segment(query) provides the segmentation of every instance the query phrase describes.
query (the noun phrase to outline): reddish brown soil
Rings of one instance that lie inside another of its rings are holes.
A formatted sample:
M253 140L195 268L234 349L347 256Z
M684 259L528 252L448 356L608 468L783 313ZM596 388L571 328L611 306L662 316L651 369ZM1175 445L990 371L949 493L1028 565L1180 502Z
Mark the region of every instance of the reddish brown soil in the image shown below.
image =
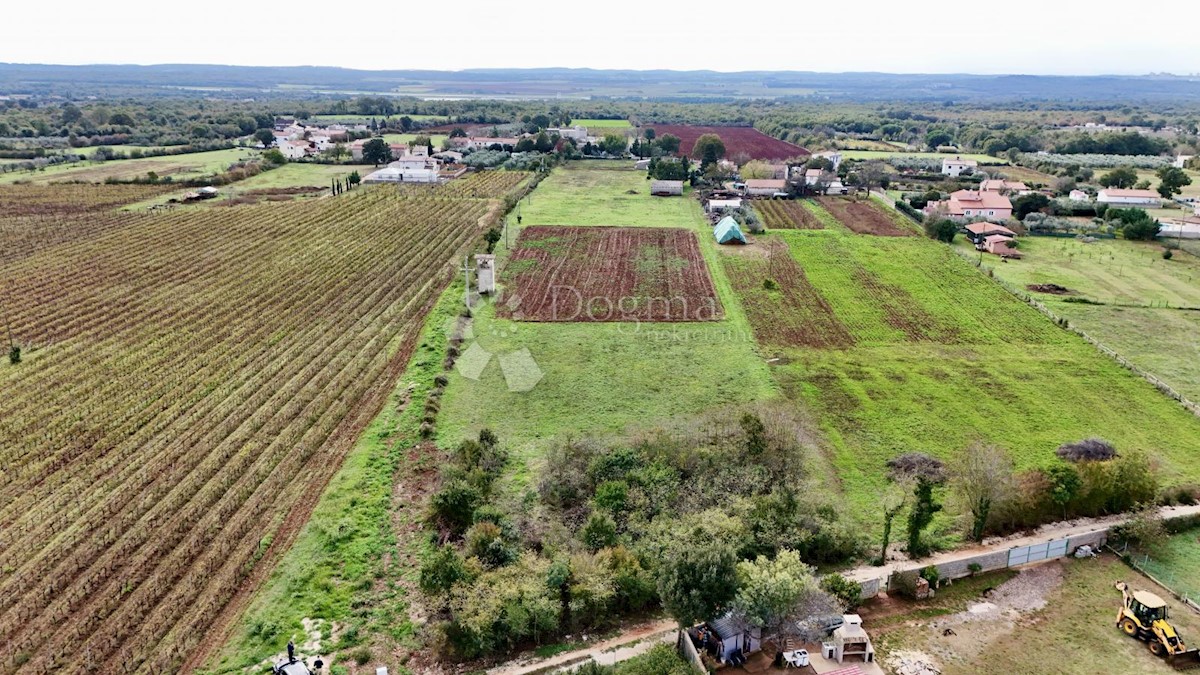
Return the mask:
M869 201L856 201L851 199L834 197L818 198L820 205L832 214L838 221L856 233L880 236L912 236L916 234L915 230L901 227L893 217Z
M575 227L529 227L522 231L517 247L502 272L509 292L498 304L500 317L534 321L598 322L621 321L669 322L716 320L724 315L693 231L671 228Z
M710 133L718 135L726 146L726 158L745 152L753 159L778 160L807 156L811 153L803 147L771 137L751 127L702 126L647 124L643 128L653 128L658 136L669 134L679 137L681 152L691 153L696 141L701 135Z
M817 348L841 348L853 346L854 340L847 328L838 320L828 302L808 280L803 270L790 253L784 242L765 240L766 256L723 256L723 262L728 276L742 301L756 338L762 343L777 346L793 346ZM764 284L769 279L776 287L769 289Z

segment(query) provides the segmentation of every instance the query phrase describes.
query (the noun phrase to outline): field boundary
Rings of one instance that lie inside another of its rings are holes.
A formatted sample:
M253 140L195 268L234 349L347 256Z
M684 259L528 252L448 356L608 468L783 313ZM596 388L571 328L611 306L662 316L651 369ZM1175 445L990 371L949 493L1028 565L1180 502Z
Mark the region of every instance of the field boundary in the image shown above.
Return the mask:
M1100 352L1131 372L1141 377L1165 395L1176 401L1195 416L1200 417L1200 405L1194 402L1155 375L1133 363L1119 353L1085 331L1071 323L1069 319L1061 317L1031 295L992 275L988 275L992 280L1010 293L1019 298L1049 318L1062 328L1078 335ZM967 262L981 271L979 265L961 250L951 247L951 249Z

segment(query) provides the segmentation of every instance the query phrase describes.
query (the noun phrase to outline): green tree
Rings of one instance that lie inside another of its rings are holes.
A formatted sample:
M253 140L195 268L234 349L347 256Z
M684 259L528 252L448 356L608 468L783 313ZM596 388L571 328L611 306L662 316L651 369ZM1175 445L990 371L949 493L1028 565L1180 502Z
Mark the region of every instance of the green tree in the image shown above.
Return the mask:
M1083 486L1082 480L1077 470L1072 466L1065 464L1058 464L1046 469L1043 473L1049 485L1049 494L1051 502L1059 509L1064 520L1067 516L1069 507L1079 494Z
M732 546L724 541L714 541L699 531L690 536L680 537L669 547L660 563L657 586L660 598L666 611L682 626L691 626L698 622L711 619L726 610L736 595L739 580L736 554Z
M1135 240L1152 241L1156 239L1160 228L1160 223L1144 210L1135 208L1114 209L1110 208L1106 213L1105 219L1111 221L1117 221L1124 238L1128 240Z
M645 139L649 141L653 141L656 136L656 131L652 128L646 128L643 134Z
M272 148L264 152L262 156L263 160L271 164L280 165L287 164L287 159L278 148Z
M364 143L362 147L362 154L363 160L376 166L391 161L391 149L386 141L382 138L372 138Z
M580 537L589 550L594 552L604 548L613 547L617 542L617 526L612 517L606 513L594 511L580 532Z
M599 144L601 149L610 155L618 156L623 154L626 150L628 146L627 139L622 135L609 133L604 135Z
M1184 186L1190 185L1192 181L1185 171L1179 168L1172 166L1161 167L1157 172L1157 175L1160 180L1160 184L1156 189L1164 199L1170 199L1174 194L1179 194Z
M917 479L914 491L914 501L909 513L907 525L907 551L913 558L921 558L929 553L928 545L923 541L921 536L924 530L932 521L936 513L942 510L942 506L937 503L933 494L934 481L926 477L922 476Z
M1029 214L1042 211L1050 206L1050 200L1046 195L1039 193L1031 193L1031 194L1019 196L1012 200L1013 216L1019 220L1024 220Z
M354 185L359 185L362 179L358 171L356 170L350 173L347 180L349 184Z
M673 154L678 153L681 143L681 138L669 133L655 139L656 144L664 154ZM648 132L654 132L651 128Z
M486 244L486 252L489 254L493 253L496 244L502 237L502 232L499 228L493 227L488 230L485 234L484 237Z
M419 586L425 594L433 596L448 593L453 585L467 578L468 574L461 557L452 546L440 546L423 561L420 571Z
M260 129L255 131L253 137L262 144L265 149L271 147L275 139L274 135L271 129Z
M841 609L835 599L821 588L814 574L814 568L804 563L796 552L783 548L773 560L761 555L753 561L742 561L737 564L737 591L731 607L752 625L762 628L765 635L777 636L787 632L799 622L815 615L835 612Z
M691 156L700 158L701 162L701 170L704 171L724 157L726 152L726 147L718 135L709 133L710 134L702 134L696 141L692 150Z
M412 118L406 115L401 117L399 123L400 123L400 127L403 132L407 132L413 128L413 122Z
M952 243L959 230L959 224L953 220L948 218L928 218L923 224L924 231L928 237L948 244Z
M1138 179L1136 171L1128 167L1119 167L1101 176L1098 181L1102 186L1123 189L1130 188L1134 186Z

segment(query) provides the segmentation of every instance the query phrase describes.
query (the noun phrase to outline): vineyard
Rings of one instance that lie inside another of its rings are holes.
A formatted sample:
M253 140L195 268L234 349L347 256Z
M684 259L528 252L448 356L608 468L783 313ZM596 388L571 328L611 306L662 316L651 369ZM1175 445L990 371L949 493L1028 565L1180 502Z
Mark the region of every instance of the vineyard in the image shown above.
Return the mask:
M53 186L23 184L0 186L0 265L24 258L48 246L93 236L124 224L128 219L122 214L111 211L114 207L147 199L170 190L161 186L127 185L63 184Z
M406 183L396 186L402 193L414 196L430 196L458 198L499 199L516 192L523 182L533 174L529 172L500 170L471 173L462 178L435 185Z
M900 224L894 217L869 200L863 201L834 197L818 198L818 203L841 223L854 232L879 236L912 236L917 233L914 229Z
M499 302L499 316L534 321L600 322L617 321L704 321L722 318L722 309L693 231L672 228L556 227L525 227L502 273L513 293Z
M838 320L829 304L807 279L803 270L791 255L785 242L767 238L764 244L765 252L743 254L723 253L722 260L726 273L740 298L757 340L764 345L821 348L851 346L854 341L848 330Z
M805 207L802 202L791 200L758 200L753 203L754 209L759 213L768 229L796 229L807 230L824 229L824 225L811 210Z
M382 404L407 362L425 314L455 270L450 263L499 213L497 201L406 198L383 189L364 189L335 199L237 208L122 214L120 224L2 265L0 274L14 335L27 349L21 364L0 366L0 462L5 478L0 490L0 669L45 672L54 669L159 672L174 670L201 645L207 629L248 579L285 550L343 457Z
M691 153L697 139L703 134L715 134L720 137L726 148L725 157L731 157L743 153L747 154L751 159L774 160L782 160L810 155L809 151L802 147L767 135L751 127L703 126L646 124L645 128L653 128L658 136L670 134L681 138L680 148L682 152Z

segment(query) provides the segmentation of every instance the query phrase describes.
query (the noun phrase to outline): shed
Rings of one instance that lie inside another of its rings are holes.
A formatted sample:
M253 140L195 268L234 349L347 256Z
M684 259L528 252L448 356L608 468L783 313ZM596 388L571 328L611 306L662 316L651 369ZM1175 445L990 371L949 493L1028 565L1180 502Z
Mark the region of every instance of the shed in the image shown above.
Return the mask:
M736 209L742 207L742 198L729 198L727 199L710 199L706 204L706 208L707 212L711 213L727 209Z
M634 170L648 170L650 163L650 159L639 159L635 161Z
M721 618L707 622L708 626L716 636L720 644L718 656L723 662L728 662L731 656L738 653L746 654L758 651L761 647L761 629L748 624L742 619L730 613Z
M714 226L714 236L718 244L746 244L747 241L737 221L731 216L725 216Z
M784 180L774 179L752 179L744 181L746 193L752 196L772 196L776 193L781 192L786 192L788 183Z
M495 254L476 254L475 257L477 276L477 287L479 293L485 295L495 292Z
M677 196L683 194L683 181L679 180L658 180L652 181L651 188L651 194L657 196Z

